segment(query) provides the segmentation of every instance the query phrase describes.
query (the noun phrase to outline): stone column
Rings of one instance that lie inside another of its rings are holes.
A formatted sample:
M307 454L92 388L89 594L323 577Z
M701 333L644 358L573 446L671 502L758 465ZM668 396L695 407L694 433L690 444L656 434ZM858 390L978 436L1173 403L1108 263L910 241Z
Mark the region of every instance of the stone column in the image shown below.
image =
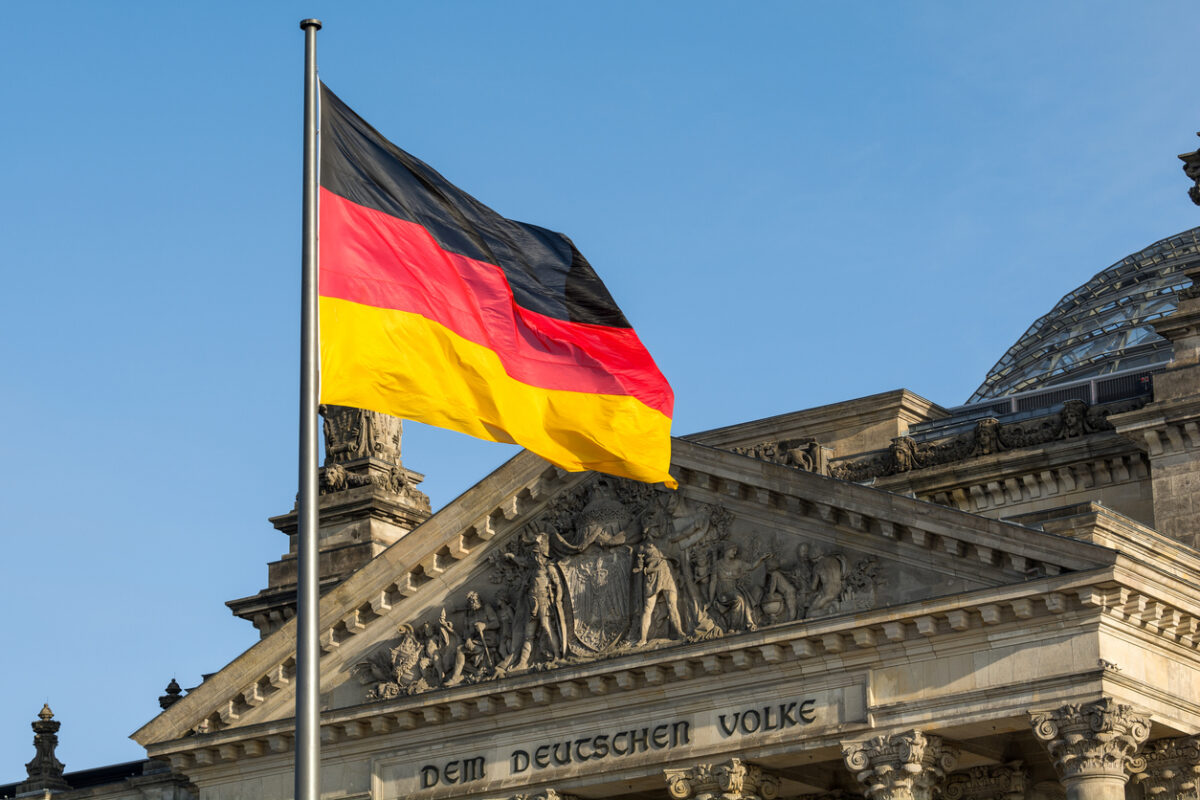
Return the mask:
M780 781L778 776L756 765L745 762L738 758L734 758L719 764L699 764L689 768L664 770L670 796L676 800L775 800L779 795Z
M1200 800L1200 737L1194 736L1160 740L1146 744L1133 766L1134 773L1132 777L1134 786L1130 794L1131 798L1145 800Z
M864 787L867 800L930 800L948 772L957 764L958 751L944 744L940 737L913 730L905 732L876 737L867 741L843 744L843 754L846 766Z
M1150 718L1135 712L1131 706L1118 704L1109 697L1093 703L1066 705L1054 711L1030 713L1034 734L1047 750L1066 792L1067 800L1124 800L1126 787L1132 767L1140 766L1134 759L1140 745L1147 740L1150 728Z

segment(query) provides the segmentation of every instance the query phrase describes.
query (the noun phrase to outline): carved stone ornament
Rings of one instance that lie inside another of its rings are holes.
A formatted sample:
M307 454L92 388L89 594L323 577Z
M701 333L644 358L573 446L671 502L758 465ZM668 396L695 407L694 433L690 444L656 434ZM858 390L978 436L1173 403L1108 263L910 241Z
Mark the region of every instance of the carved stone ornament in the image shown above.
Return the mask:
M1046 748L1062 781L1066 783L1090 777L1107 777L1127 780L1130 771L1141 771L1145 762L1136 756L1139 746L1149 738L1150 718L1135 712L1131 706L1119 704L1109 697L1093 703L1066 705L1054 711L1030 714L1035 736Z
M1021 761L1014 761L1003 765L978 766L948 775L942 788L942 797L946 800L1021 800L1025 799L1028 776Z
M1140 408L1147 401L1144 397L1089 407L1083 400L1070 399L1055 413L1029 420L1005 423L991 417L978 420L971 432L931 441L919 442L907 436L896 437L887 451L881 451L830 465L827 473L839 479L859 482L1001 453L1012 450L1043 445L1054 441L1074 439L1091 433L1114 430L1113 425L1107 419L1109 415Z
M1193 181L1193 185L1188 189L1189 198L1197 205L1200 205L1200 150L1179 155L1178 158L1184 162L1182 168L1188 178ZM1196 134L1200 137L1200 131Z
M876 737L866 741L843 745L843 755L846 766L863 786L868 800L930 800L945 777L957 765L958 751L944 744L940 737L912 730L906 732Z
M368 457L395 464L401 464L401 446L402 422L399 418L377 412L337 405L323 405L320 410L324 419L325 465L345 463Z
M575 795L561 793L552 788L548 788L538 793L528 794L517 794L510 797L509 800L581 800Z
M820 474L827 474L826 451L815 439L807 438L785 440L767 441L752 445L733 448L733 452L761 460Z
M59 721L53 720L53 713L46 703L38 714L39 720L31 723L34 733L35 758L26 764L27 780L15 787L18 794L48 790L67 790L71 788L63 777L64 765L57 759L55 751L58 743L57 733L61 725Z
M1145 745L1141 754L1141 763L1134 765L1140 768L1132 776L1134 787L1132 796L1152 800L1200 800L1200 737L1179 737L1181 738L1159 740Z
M734 758L719 764L700 764L689 768L664 770L670 796L678 800L774 800L778 797L781 782L778 776L756 765Z
M487 580L451 597L437 613L398 628L396 639L374 652L353 668L372 700L491 680L522 671L579 663L625 654L639 649L714 638L774 624L874 608L880 579L876 559L827 550L794 536L733 527L734 517L724 506L697 502L684 493L611 477L599 477L559 496L487 560Z

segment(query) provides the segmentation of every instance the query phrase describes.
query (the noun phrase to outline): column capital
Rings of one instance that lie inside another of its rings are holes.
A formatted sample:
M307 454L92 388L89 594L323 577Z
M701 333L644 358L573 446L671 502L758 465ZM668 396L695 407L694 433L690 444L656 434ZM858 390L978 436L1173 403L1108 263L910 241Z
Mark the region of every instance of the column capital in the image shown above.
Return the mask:
M531 794L518 794L510 796L510 800L581 800L575 795L561 793L552 788L547 788L540 792Z
M1148 800L1161 797L1183 800L1200 800L1200 735L1153 741L1146 744L1141 753L1131 764L1133 784L1141 790L1135 794Z
M780 779L775 774L737 758L717 764L699 764L688 768L664 770L670 795L677 800L776 800L780 789Z
M1135 766L1134 757L1140 745L1148 739L1151 723L1149 717L1135 711L1132 706L1119 704L1109 697L1085 704L1069 704L1052 711L1030 713L1030 719L1035 736L1046 748L1063 783L1094 777L1120 778L1123 782L1128 779L1130 767Z
M940 737L912 730L905 732L874 737L870 741L843 743L843 756L846 765L864 787L869 800L930 800L934 789L957 764L958 750L944 744Z
M1021 761L1013 761L1002 765L978 766L948 775L942 788L942 797L946 800L1022 800L1026 795L1028 774Z

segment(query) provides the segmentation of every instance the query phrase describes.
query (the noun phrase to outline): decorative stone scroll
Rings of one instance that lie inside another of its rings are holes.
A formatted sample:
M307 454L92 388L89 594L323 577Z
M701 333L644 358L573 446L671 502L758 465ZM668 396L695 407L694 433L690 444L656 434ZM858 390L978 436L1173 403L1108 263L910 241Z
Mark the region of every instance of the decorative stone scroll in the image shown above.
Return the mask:
M843 745L843 755L846 766L863 786L868 800L931 800L934 792L957 763L958 750L944 744L940 737L912 730L906 732L875 737L866 741Z
M979 766L949 775L942 789L942 797L946 800L1023 800L1026 795L1028 775L1020 761L1014 761L1003 765Z
M919 442L907 436L896 437L887 451L880 451L855 459L832 464L828 468L828 475L845 480L858 482L1000 453L1012 450L1043 445L1054 441L1074 439L1091 433L1114 430L1108 419L1109 415L1140 408L1146 401L1145 397L1093 406L1079 399L1068 399L1056 413L1030 420L1006 423L990 417L978 420L971 432L931 441Z
M670 796L678 800L774 800L778 797L781 782L778 776L756 765L734 758L719 764L700 764L689 768L664 770Z
M1200 800L1200 737L1193 736L1159 740L1145 745L1132 777L1134 786L1130 797L1146 800Z
M816 544L786 533L771 534L738 526L728 509L637 482L601 476L557 498L487 559L487 582L477 582L429 618L399 627L396 639L354 666L371 700L490 680L517 672L585 662L646 648L709 639L763 626L872 608L881 582L875 558L854 558L842 551L818 550Z
M1035 737L1045 746L1070 797L1075 784L1091 780L1125 783L1131 772L1142 771L1145 761L1136 757L1139 746L1149 738L1150 719L1134 711L1131 706L1119 704L1109 697L1092 703L1066 705L1054 711L1030 714Z

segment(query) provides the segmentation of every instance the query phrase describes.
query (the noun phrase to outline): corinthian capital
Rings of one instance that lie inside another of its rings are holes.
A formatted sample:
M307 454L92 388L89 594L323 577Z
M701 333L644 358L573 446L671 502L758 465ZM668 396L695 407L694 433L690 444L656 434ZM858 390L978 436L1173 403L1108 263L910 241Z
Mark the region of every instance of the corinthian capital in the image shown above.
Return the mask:
M1140 745L1148 739L1150 727L1149 718L1134 711L1131 706L1118 704L1109 697L1087 704L1069 704L1054 711L1031 713L1031 723L1036 737L1043 743L1064 783L1091 777L1102 777L1128 779L1129 772L1141 762L1133 760Z
M1131 796L1147 800L1158 800L1162 798L1177 798L1181 800L1200 800L1200 737L1182 737L1174 739L1164 739L1146 744L1141 754L1131 766L1135 788Z
M1022 800L1026 795L1027 773L1019 760L1004 765L984 766L976 766L948 776L942 788L943 800Z
M944 745L940 737L913 730L906 732L878 737L862 742L849 743L843 746L843 754L846 765L865 788L868 800L929 800L947 773L956 766L958 753L954 748Z
M779 794L780 778L756 765L745 762L737 757L719 764L699 764L691 768L663 770L668 782L668 793L677 800L775 800Z

